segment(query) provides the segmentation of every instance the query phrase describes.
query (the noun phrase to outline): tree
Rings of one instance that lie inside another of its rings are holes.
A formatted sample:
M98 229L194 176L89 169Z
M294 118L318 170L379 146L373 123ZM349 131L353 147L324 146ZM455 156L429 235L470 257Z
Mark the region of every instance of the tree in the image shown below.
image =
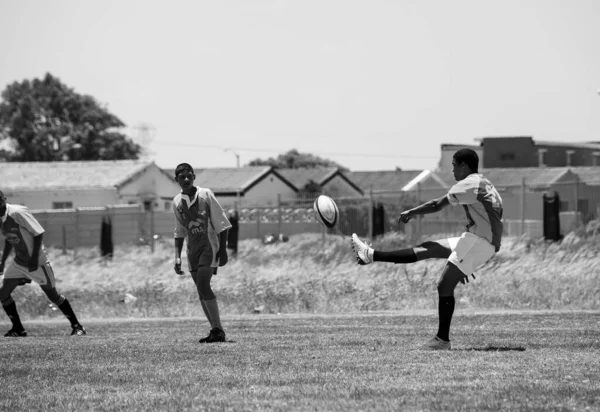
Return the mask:
M293 149L285 153L280 155L276 158L270 158L265 160L259 159L252 160L248 165L251 166L271 166L275 168L305 168L328 167L336 167L346 171L348 169L333 161L326 159L307 153L300 153L297 149Z
M141 150L140 146L118 131L126 125L121 120L101 106L92 96L79 94L48 73L43 79L25 80L21 83L15 82L7 86L1 95L0 108L0 143L10 148L0 150L0 160L13 161L105 160L137 159Z

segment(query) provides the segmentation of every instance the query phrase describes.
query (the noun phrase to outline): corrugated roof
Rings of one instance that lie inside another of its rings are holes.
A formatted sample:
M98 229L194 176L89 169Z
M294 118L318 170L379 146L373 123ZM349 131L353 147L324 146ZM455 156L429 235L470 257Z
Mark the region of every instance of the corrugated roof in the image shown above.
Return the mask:
M329 168L307 168L285 169L277 169L278 173L279 173L290 182L298 188L302 188L311 180L320 185L327 181L332 176L337 173L340 169L333 167Z
M400 190L405 186L411 182L417 177L423 173L423 170L393 170L389 171L361 171L345 172L349 179L359 186L367 194L372 187L373 192L388 191L395 191Z
M600 167L596 166L592 166L588 167L570 167L569 169L578 176L581 181L588 185L593 186L600 186Z
M494 186L498 187L517 186L521 185L523 178L525 179L525 184L529 186L541 187L545 187L554 183L564 175L570 172L568 167L550 167L548 168L499 168L479 169L479 173L485 176ZM450 186L454 185L456 182L451 172L437 174Z
M208 188L217 193L243 192L268 174L274 172L270 166L248 166L237 168L218 168L194 169L196 177L195 184L199 186ZM174 169L170 174L174 177Z
M128 181L131 177L140 172L152 164L152 162L135 160L119 160L115 161L72 161L66 162L62 161L52 162L10 162L0 163L0 189L10 189L15 190L24 189L28 190L63 189L115 188Z
M578 142L570 143L572 142L549 141L542 141L536 140L535 143L536 146L550 146L554 147L577 148L597 150L600 150L600 144L595 143L591 142L590 143L586 142Z

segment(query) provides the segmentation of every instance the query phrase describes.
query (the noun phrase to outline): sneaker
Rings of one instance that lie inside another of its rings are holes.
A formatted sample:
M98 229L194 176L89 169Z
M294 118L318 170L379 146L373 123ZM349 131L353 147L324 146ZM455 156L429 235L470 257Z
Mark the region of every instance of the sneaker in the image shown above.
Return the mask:
M216 328L212 328L208 336L199 340L199 343L209 343L220 342L224 342L226 341L225 337L226 337L225 333L222 329Z
M373 253L371 248L368 245L361 241L354 232L351 237L351 241L352 247L356 255L358 265L364 265L372 263L372 259L369 257L369 253Z
M449 350L451 349L451 345L450 341L445 341L436 336L422 346L421 347L422 350Z
M27 336L27 332L23 329L24 330L18 330L12 329L10 330L4 334L4 337L25 337Z
M83 326L82 326L78 324L73 326L72 325L72 329L71 336L82 336L87 335L87 334Z

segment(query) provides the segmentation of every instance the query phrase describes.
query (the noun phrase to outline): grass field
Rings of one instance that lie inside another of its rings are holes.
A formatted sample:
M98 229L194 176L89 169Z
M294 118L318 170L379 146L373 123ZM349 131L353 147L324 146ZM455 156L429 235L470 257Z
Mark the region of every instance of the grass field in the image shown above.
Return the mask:
M332 315L285 315L227 316L224 321L231 343L203 345L195 343L206 331L206 321L191 318L108 320L87 321L88 337L70 338L66 320L26 322L30 338L0 339L0 411L60 410L74 411L253 410L328 410L332 411L379 410L446 410L483 411L487 410L600 411L600 311L538 312L458 313L453 323L453 351L425 352L416 348L435 333L437 322L433 314L406 314L397 312L355 313ZM0 328L9 327L5 321Z

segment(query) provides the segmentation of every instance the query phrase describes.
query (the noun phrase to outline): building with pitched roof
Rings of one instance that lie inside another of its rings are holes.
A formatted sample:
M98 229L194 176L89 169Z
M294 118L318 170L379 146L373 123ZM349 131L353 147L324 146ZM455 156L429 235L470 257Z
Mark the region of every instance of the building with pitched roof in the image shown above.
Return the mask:
M125 204L144 204L148 210L152 205L155 210L171 210L171 201L180 188L175 181L153 162L133 160L109 161L39 162L14 162L0 163L0 188L6 195L10 203L21 204L31 209L58 209Z
M290 182L300 191L310 182L314 182L321 188L323 193L333 197L358 197L363 196L364 192L352 179L348 177L347 173L335 167L318 167L315 168L277 169L278 173Z
M211 189L223 207L232 207L236 204L240 207L267 206L276 206L279 199L286 201L296 198L298 188L271 166L248 166L236 168L193 168L196 176L195 185ZM168 174L174 178L174 169L165 169Z

